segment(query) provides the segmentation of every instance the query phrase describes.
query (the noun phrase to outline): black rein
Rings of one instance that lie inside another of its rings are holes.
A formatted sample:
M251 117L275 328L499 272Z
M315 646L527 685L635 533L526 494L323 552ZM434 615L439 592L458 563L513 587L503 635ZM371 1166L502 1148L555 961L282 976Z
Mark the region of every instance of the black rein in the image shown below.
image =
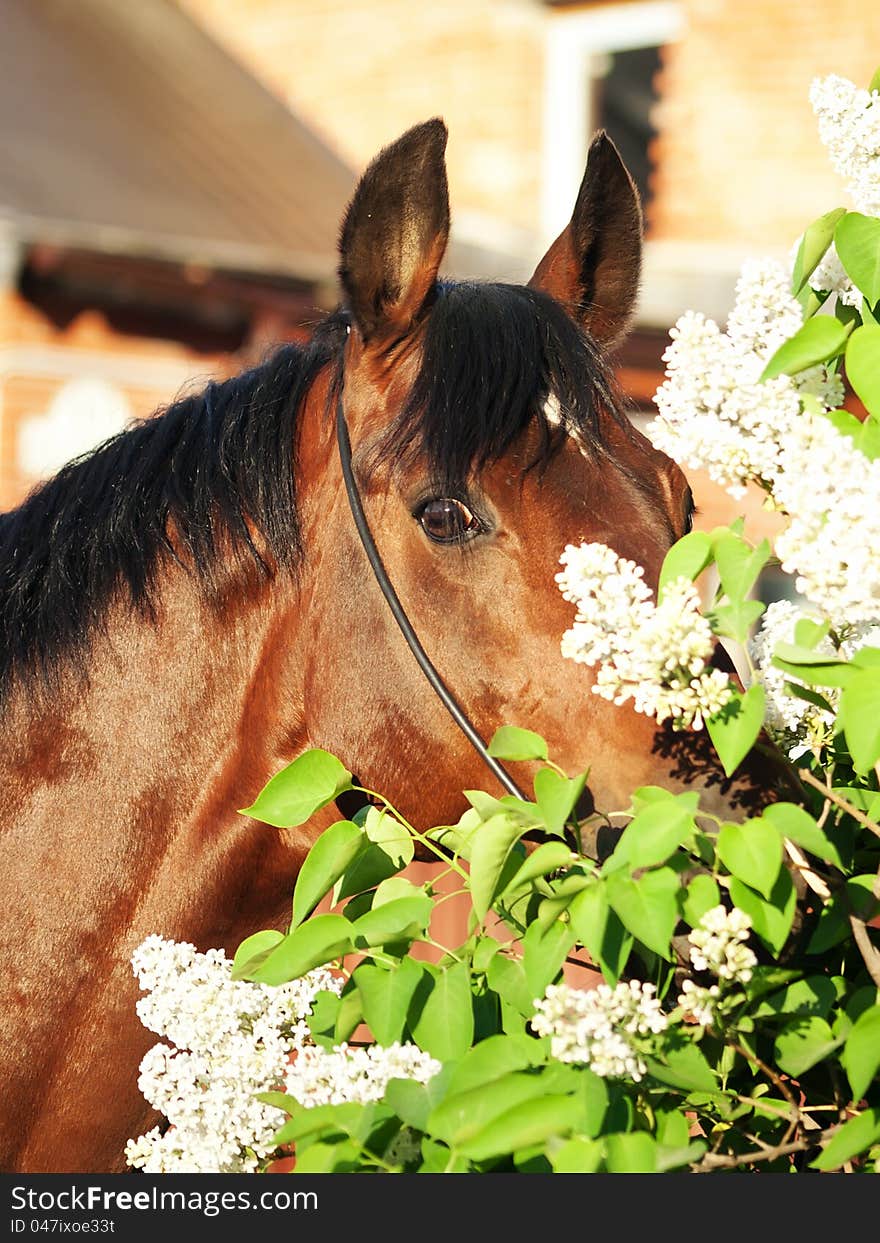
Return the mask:
M366 518L352 468L350 439L343 409L342 388L340 383L337 399L336 416L337 441L343 476L352 513L359 536L378 584L393 615L417 663L437 695L461 730L487 766L506 790L519 799L525 799L524 794L496 758L490 754L480 735L444 682L426 653L408 618L397 594L389 579Z

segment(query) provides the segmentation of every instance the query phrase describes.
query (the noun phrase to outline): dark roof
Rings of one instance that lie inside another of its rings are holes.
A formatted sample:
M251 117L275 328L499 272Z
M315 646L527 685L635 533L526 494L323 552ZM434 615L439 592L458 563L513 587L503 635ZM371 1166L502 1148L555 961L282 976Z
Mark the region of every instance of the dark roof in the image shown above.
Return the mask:
M0 219L8 217L20 239L113 252L135 253L238 270L283 274L321 281L335 272L337 226L356 181L350 169L277 99L170 0L0 0Z

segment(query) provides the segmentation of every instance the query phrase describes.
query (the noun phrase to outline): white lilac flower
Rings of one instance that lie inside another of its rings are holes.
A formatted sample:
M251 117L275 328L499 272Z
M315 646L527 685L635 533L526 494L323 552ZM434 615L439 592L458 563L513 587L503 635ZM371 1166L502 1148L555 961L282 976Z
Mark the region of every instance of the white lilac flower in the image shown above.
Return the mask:
M773 665L773 656L779 643L794 643L797 624L802 620L820 621L815 614L789 601L777 601L768 606L762 619L761 628L749 643L749 653L755 668L755 679L764 685L766 696L765 725L787 750L792 759L809 750L818 750L830 741L841 691L834 687L821 687L821 694L832 708L831 712L788 691L785 684L805 685L793 675L787 674ZM838 644L828 635L815 644L815 652L848 660L863 646L880 646L880 625L840 622L832 628Z
M833 74L813 81L810 91L810 101L818 122L820 139L827 148L831 164L839 175L847 180L849 191L858 210L868 215L880 215L880 92L861 89L845 78Z
M643 569L602 544L567 545L561 559L563 570L555 577L564 597L578 606L574 623L562 638L563 656L598 668L593 692L619 705L631 701L635 710L663 721L670 717L679 726L701 727L703 719L716 713L730 698L734 690L726 674L708 667L715 643L708 621L699 612L699 593L690 581L683 579L667 584L662 601L655 606L643 577Z
M736 288L736 300L724 334L714 322L697 313L686 312L671 331L671 343L662 357L667 365L666 378L654 397L659 413L647 428L652 443L685 466L705 470L735 496L742 496L748 481L771 487L783 465L780 440L801 420L801 395L810 394L822 409L834 409L844 398L840 378L817 366L794 377L783 375L762 383L760 377L770 357L802 324L802 311L790 290L790 277L783 265L772 259L746 262Z
M147 1101L167 1118L170 1127L163 1136L157 1129L127 1143L127 1163L149 1173L186 1172L253 1172L273 1150L273 1137L285 1118L280 1110L257 1102L254 1095L282 1085L290 1056L311 1042L306 1020L318 991L340 992L343 981L320 969L296 981L275 987L231 979L232 964L219 949L200 954L194 946L150 936L133 955L132 966L146 995L136 1005L143 1024L170 1042L153 1045L141 1062L138 1086Z
M540 1036L551 1036L551 1054L562 1061L584 1063L600 1077L627 1078L637 1083L648 1070L643 1056L651 1037L666 1030L669 1021L657 1001L653 984L631 981L620 983L613 989L604 983L593 990L576 990L564 984L549 986L543 998L536 1002L536 1013L530 1021L532 1029Z
M685 979L682 984L682 990L677 999L677 1005L683 1010L685 1018L690 1018L702 1026L710 1026L713 1022L721 990L717 984L707 987L702 986L689 979Z
M688 939L691 945L691 962L696 971L708 971L721 980L739 983L746 983L751 979L753 967L758 963L754 953L746 944L751 928L751 918L736 906L729 911L721 904L704 913L697 927L690 932Z
M773 483L773 499L790 520L775 542L784 571L796 575L795 588L829 616L845 617L852 623L880 620L880 458L870 462L849 437L839 432L828 419L805 412L797 428L782 439L780 447L785 466Z
M853 306L861 312L864 295L855 287L840 260L833 241L809 278L808 284L815 292L825 292L836 295L839 302L845 305Z
M441 1068L441 1063L414 1045L395 1042L389 1046L372 1045L359 1047L342 1044L328 1050L315 1046L302 1047L286 1070L286 1091L306 1107L347 1102L370 1103L381 1099L391 1079L410 1079L426 1084Z

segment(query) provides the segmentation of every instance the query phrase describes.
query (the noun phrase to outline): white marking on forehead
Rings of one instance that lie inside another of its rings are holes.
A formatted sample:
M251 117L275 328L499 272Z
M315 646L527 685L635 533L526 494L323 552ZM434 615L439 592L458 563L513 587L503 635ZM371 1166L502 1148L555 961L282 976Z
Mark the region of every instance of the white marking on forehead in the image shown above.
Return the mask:
M543 412L548 424L552 427L561 427L563 424L561 404L556 394L551 392L544 403ZM578 446L580 452L584 457L588 456L586 447L581 436L574 430L568 428L568 435Z
M543 412L547 422L552 426L557 427L562 425L561 406L558 398L552 391L548 396L544 404Z

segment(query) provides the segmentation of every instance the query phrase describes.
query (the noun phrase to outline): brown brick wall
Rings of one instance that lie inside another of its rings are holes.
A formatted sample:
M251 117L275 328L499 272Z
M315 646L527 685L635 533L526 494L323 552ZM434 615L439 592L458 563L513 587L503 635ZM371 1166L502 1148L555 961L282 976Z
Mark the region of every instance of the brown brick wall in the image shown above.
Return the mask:
M866 87L880 60L880 5L874 0L727 0L682 0L688 23L683 41L667 49L660 84L662 102L656 114L660 133L657 145L656 197L651 220L653 236L666 239L753 244L764 249L790 245L812 218L846 200L840 179L831 171L807 96L812 77L834 72Z
M29 419L45 415L58 392L75 379L104 382L120 393L134 418L146 417L175 398L178 391L191 383L200 386L213 374L227 374L237 363L224 357L193 354L176 342L126 336L112 332L99 312L83 311L65 330L59 330L36 309L14 293L0 294L0 511L15 505L41 476L24 471L21 459L21 430Z
M450 128L448 163L453 211L481 213L529 230L538 226L543 71L541 30L548 17L540 5L521 0L445 0L441 5L400 0L179 0L182 6L280 96L358 171L377 151L411 125L441 114Z

